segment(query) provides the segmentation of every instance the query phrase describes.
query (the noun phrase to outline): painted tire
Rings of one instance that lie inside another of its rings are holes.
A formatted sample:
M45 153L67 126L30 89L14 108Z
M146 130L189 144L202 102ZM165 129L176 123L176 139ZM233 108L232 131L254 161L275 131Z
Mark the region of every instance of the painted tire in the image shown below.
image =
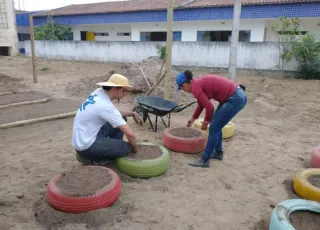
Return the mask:
M236 125L231 121L222 129L222 135L224 139L226 139L232 137L234 134L235 130L234 126ZM198 129L201 129L201 126L204 119L198 119L194 121L194 127ZM209 124L208 126L208 130L207 128L206 133L208 133L209 129Z
M125 157L117 158L116 163L117 168L122 172L132 177L141 178L147 178L159 176L166 172L170 167L170 158L168 150L162 146L150 143L140 143L140 145L151 145L160 148L163 153L160 157L154 159L142 160L138 160L132 159Z
M313 201L301 199L290 199L292 200L287 200L280 203L275 207L272 213L270 221L269 230L295 230L295 228L290 224L289 217L292 212L299 211L310 211L320 213L320 203Z
M162 142L165 147L172 151L177 152L188 154L193 154L198 153L204 150L206 146L207 140L207 136L204 130L196 130L201 132L203 136L191 138L185 138L174 136L170 134L170 131L177 128L168 128L166 129L165 129L162 135ZM189 129L193 129L195 128L191 128Z
M49 205L58 210L69 213L75 213L75 214L88 212L90 211L108 207L118 200L121 191L122 185L119 176L112 170L108 168L99 166L81 166L84 167L99 167L104 169L108 171L112 178L109 184L104 187L96 192L93 196L83 197L69 197L61 194L60 190L56 183L60 179L63 174L58 174L51 179L47 187L47 198Z
M320 202L320 188L314 186L308 181L308 177L313 176L320 176L320 169L308 168L310 169L305 169L301 170L295 175L294 179L294 183L293 185L294 189L298 196L305 199Z
M312 167L316 168L320 168L320 145L316 147L315 147L312 152L311 155L311 163Z

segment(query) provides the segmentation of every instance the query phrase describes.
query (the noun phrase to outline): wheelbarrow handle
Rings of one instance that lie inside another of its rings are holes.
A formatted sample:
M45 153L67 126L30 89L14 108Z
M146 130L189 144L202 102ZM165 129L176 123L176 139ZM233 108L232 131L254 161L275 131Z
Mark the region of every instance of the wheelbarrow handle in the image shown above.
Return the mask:
M184 103L181 103L176 107L172 110L177 113L180 112L193 104L197 102L198 101L194 101L185 106L181 107L183 104Z

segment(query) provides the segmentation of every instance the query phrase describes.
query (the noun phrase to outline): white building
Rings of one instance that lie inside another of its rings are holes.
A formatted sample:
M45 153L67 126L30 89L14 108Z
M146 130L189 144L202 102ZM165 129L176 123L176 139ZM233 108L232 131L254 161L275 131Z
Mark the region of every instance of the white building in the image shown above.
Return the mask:
M16 26L15 19L15 15L13 1L11 0L0 0L0 56L14 56L18 54L18 43Z
M35 15L35 25L45 23L47 16L52 16L59 24L72 26L73 40L118 41L166 41L167 19L167 0L129 0L131 1L97 3L92 4L72 5L61 8L43 12ZM278 18L282 16L293 17L298 17L302 19L301 30L306 32L313 33L320 39L320 0L245 0L242 4L239 41L254 42L275 41L275 36L270 27L279 21ZM231 35L232 27L233 6L234 0L176 0L174 12L174 32L173 37L174 41L229 41Z

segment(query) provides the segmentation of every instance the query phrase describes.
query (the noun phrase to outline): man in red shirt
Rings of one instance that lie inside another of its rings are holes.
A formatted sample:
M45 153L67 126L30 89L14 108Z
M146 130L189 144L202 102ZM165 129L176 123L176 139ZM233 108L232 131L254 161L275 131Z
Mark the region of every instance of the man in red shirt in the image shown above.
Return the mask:
M237 85L234 81L215 75L207 75L201 78L193 79L193 73L187 69L185 72L181 72L176 76L177 90L181 89L188 93L192 93L197 100L198 105L187 125L189 127L193 124L194 120L198 118L204 108L206 110L205 117L201 127L202 130L206 130L210 122L208 141L204 153L199 161L189 163L189 165L197 167L210 167L210 158L221 160L223 159L222 141L222 129L238 112L244 108L247 102L247 97L243 86ZM214 107L210 100L211 98L219 102L219 105L214 114Z

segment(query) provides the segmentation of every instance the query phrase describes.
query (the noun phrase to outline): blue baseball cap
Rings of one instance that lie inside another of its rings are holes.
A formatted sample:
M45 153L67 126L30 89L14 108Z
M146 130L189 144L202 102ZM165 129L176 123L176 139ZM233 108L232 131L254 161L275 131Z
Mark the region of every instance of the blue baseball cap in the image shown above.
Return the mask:
M176 89L177 91L181 89L180 88L184 82L185 83L187 80L187 79L184 73L182 72L180 72L176 77L176 81L177 87Z

